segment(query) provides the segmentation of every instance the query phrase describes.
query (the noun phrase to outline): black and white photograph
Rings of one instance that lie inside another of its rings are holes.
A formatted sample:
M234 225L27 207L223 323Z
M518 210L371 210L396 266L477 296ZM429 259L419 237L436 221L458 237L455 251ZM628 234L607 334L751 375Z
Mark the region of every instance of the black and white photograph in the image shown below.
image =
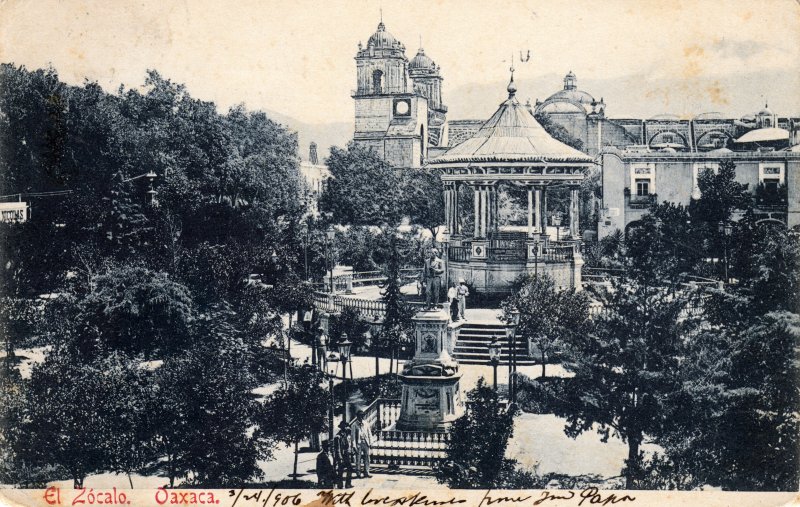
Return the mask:
M0 505L407 506L501 507L607 505L790 505L800 490L800 0L422 1L4 0L0 10Z

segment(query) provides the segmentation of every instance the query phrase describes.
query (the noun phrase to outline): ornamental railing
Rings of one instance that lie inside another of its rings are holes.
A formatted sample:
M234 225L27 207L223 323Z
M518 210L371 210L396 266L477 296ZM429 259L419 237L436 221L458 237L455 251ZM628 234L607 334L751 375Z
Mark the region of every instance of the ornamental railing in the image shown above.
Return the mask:
M450 436L447 432L433 431L406 431L393 429L400 414L401 400L378 398L362 409L364 413L364 419L371 428L373 436L373 444L370 450L370 461L374 463L385 464L392 466L408 465L415 466L433 467L445 458L447 446L450 440Z
M375 445L370 449L370 458L372 462L397 466L403 465L433 467L446 458L446 450L450 440L450 433L437 432L386 430L382 430L377 433Z
M569 244L561 246L547 246L542 249L542 258L545 263L555 263L568 262L573 260L576 246Z
M354 309L364 317L368 317L371 321L375 317L382 317L386 312L386 303L381 300L377 300L365 299L346 295L332 294L320 291L315 291L312 297L312 301L315 308L319 311L330 313L339 313L348 308ZM421 307L424 303L419 302L406 302L407 305L414 307Z
M448 446L451 440L451 434L445 430L423 430L407 431L395 429L395 425L400 416L401 400L378 398L362 409L364 419L370 427L373 435L373 444L370 449L370 462L398 466L403 465L428 467L432 468L446 459ZM506 412L509 408L506 400L500 400L500 409ZM472 409L472 403L468 401L465 408L468 414ZM355 419L351 424L355 424Z
M470 259L471 247L460 246L462 247L449 247L448 252L449 260L455 262L468 262Z
M487 247L487 260L498 262L525 262L529 260L533 261L537 259L529 256L526 244L519 242L510 242L508 246L503 247L491 246ZM550 242L543 245L537 261L547 263L558 263L571 262L574 258L578 243L572 242ZM448 250L448 259L452 262L469 262L471 258L471 248L463 246L451 246Z
M527 250L524 245L521 247L503 248L495 247L491 247L487 249L488 256L489 260L501 262L506 261L527 261Z

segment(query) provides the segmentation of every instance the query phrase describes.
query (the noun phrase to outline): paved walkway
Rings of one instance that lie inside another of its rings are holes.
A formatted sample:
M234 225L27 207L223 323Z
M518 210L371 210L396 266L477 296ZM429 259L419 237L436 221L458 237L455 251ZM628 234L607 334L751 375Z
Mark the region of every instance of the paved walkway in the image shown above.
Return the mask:
M563 434L565 420L552 415L521 414L515 421L514 436L508 445L507 457L517 459L524 468L536 468L540 474L555 472L570 475L594 474L606 478L619 475L627 453L627 447L618 439L611 437L607 443L602 443L596 432L586 432L574 440ZM375 466L373 472L373 478L353 479L354 486L393 489L441 488L428 469L405 469L390 471L384 466ZM272 460L260 461L259 465L267 480L291 479L294 457L293 448L281 444L274 450ZM464 393L474 388L482 376L488 384L492 382L492 367L488 365L460 365L461 387ZM84 485L95 488L129 487L127 476L105 473L88 477ZM315 452L305 451L298 455L298 480L315 481ZM368 356L354 356L352 360L352 373L355 378L372 377L375 373L375 358ZM467 309L467 322L496 322L500 311L495 309ZM311 360L311 350L309 346L293 341L290 354L300 363ZM158 487L167 483L165 478L133 475L134 487ZM520 366L518 372L533 378L538 377L542 366ZM42 360L43 349L17 351L29 357L29 363ZM277 389L280 383L257 387L253 392L263 397ZM508 367L500 366L497 371L499 386L506 386L508 382ZM563 376L568 374L560 365L547 365L547 375ZM379 358L380 373L388 373L389 359ZM71 481L58 481L53 484L71 488ZM359 292L359 296L370 295L372 288ZM25 364L23 369L28 373L30 364ZM653 446L645 446L643 450L652 450Z

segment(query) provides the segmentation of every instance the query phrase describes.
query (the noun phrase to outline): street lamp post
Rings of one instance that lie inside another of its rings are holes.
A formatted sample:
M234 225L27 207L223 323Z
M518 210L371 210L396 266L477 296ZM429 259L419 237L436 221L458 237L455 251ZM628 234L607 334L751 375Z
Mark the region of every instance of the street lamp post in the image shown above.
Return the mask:
M145 176L148 180L148 190L146 191L147 197L147 204L151 205L155 205L156 201L155 196L156 196L156 192L153 186L153 183L157 175L154 171L150 170Z
M718 227L719 232L724 235L724 274L725 284L729 283L728 268L728 245L729 239L732 233L733 228L731 223L727 221L720 221Z
M311 360L312 366L316 368L317 364L317 334L321 331L312 329L313 319L313 310L305 310L303 313L303 329L306 339L310 345L312 350L312 356Z
M334 436L334 412L335 406L334 385L334 381L336 370L337 356L332 350L329 356L327 356L327 360L329 377L330 403L329 412L329 445L332 445Z
M347 388L347 374L346 370L348 359L349 361L350 350L352 343L349 341L346 333L342 333L338 346L339 353L342 366L342 376L344 396L343 407L343 419L346 423L348 418L347 409L347 401L348 397Z
M511 310L511 318L509 322L509 326L506 328L507 338L509 345L509 400L511 404L516 402L517 387L516 382L516 371L517 367L516 360L517 353L516 348L516 327L518 326L520 318L520 312L516 309Z
M562 223L562 218L560 212L556 212L552 217L552 222L553 224L556 228L556 241L560 241L560 226Z
M495 335L492 340L492 341L488 346L488 350L490 358L490 364L493 368L493 386L496 393L497 391L497 369L500 359L502 345Z
M332 256L333 241L335 237L335 232L333 227L329 227L326 233L327 241L327 248L326 248L328 260L328 264L330 269L329 273L330 289L331 294L335 294L335 289L333 283L333 254Z
M308 251L310 240L310 229L307 222L303 222L301 225L301 231L303 238L304 260L305 280L309 279Z

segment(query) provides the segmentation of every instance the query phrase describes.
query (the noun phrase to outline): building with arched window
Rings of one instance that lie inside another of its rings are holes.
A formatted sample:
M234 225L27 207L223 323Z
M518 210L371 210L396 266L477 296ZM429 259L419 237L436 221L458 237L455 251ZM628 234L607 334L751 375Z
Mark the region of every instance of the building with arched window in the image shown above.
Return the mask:
M351 93L355 101L355 129L353 139L355 143L370 148L391 164L398 167L421 167L428 156L428 145L439 145L441 128L445 124L447 108L442 104L440 68L420 48L416 56L409 62L405 54L405 46L386 30L384 23L380 22L376 31L369 38L365 47L360 42L356 56L357 78L357 88Z

